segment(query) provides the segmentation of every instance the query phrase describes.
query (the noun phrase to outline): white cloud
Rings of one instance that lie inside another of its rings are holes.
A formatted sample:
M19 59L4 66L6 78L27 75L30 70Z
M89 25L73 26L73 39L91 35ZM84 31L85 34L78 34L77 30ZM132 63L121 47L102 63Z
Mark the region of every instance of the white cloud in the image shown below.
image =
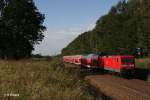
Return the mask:
M62 48L66 47L69 43L75 39L78 35L86 31L91 30L93 29L95 25L94 24L90 24L92 25L88 25L87 27L71 28L63 29L56 30L58 29L48 29L45 33L45 37L43 41L42 41L40 45L35 46L35 51L32 53L39 53L43 55L54 55L60 53L61 53Z

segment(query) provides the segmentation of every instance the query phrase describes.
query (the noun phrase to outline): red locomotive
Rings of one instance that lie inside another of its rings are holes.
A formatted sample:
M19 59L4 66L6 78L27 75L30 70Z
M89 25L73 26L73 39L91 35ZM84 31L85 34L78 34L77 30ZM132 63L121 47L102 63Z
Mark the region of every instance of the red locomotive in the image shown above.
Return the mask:
M135 67L134 56L126 55L117 55L107 56L95 54L91 54L87 55L80 55L68 56L64 56L63 59L64 62L71 63L82 66L89 68L99 68L104 69L110 71L117 72L115 73L131 72L133 71Z
M135 66L134 59L134 57L132 56L125 56L119 55L117 56L104 56L102 60L103 62L104 69L105 69L117 72L121 72L123 70L133 70Z

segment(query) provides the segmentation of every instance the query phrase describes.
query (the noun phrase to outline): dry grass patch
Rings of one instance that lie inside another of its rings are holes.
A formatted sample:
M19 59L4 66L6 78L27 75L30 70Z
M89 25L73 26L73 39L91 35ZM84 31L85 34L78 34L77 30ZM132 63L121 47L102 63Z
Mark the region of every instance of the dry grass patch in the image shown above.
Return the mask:
M91 96L86 90L85 92L86 84L80 79L78 71L73 71L64 69L60 59L54 59L56 60L48 61L35 61L31 60L13 61L0 61L0 98L3 99L8 100L12 100L16 99L20 100L86 100L90 98ZM5 98L4 94L8 93L19 94L19 97L6 96Z
M150 68L150 58L140 58L142 59L138 59L134 60L136 61L136 67L141 68L147 68L145 69Z

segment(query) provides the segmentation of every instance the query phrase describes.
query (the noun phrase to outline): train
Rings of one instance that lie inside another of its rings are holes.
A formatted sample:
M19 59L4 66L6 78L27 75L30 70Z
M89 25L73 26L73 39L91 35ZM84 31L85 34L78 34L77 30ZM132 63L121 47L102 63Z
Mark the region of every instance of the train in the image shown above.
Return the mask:
M83 67L93 69L101 69L112 72L120 74L120 75L129 74L133 73L135 68L135 57L131 55L110 55L94 54L89 54L85 55L75 55L67 56L63 56L63 62L68 63L74 64L81 67L81 68Z

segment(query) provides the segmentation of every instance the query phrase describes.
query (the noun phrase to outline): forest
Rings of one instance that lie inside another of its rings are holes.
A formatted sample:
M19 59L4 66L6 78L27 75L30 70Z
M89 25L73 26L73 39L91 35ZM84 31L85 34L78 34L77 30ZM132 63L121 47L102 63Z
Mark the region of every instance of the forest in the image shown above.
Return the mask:
M87 32L85 32L80 35L74 40L66 47L62 50L62 54L65 55L79 54L83 54L97 52L103 52L111 54L134 54L136 48L141 48L148 49L149 51L150 45L150 27L149 29L150 23L150 1L148 0L121 0L109 10L108 14L105 15L101 17L97 20L96 25L94 29Z

